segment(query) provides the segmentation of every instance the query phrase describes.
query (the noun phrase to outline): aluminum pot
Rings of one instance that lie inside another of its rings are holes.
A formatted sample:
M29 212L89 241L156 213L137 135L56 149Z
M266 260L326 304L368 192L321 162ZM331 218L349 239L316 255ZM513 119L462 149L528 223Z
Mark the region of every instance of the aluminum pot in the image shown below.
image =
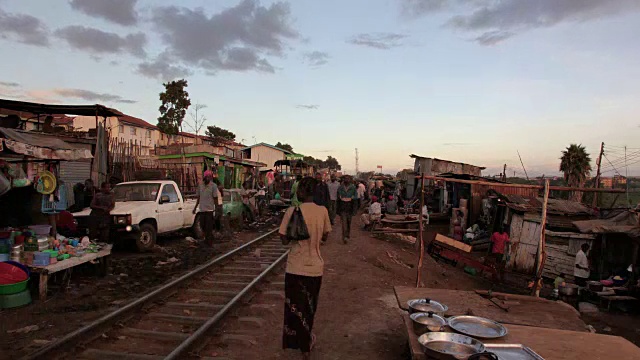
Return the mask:
M431 312L426 313L418 312L410 315L412 321L415 334L419 336L425 333L430 332L444 332L448 321L444 318Z
M604 287L604 285L598 281L588 281L587 284L589 290L595 292L599 292L603 291Z
M418 339L427 357L440 360L478 360L490 359L499 360L495 354L485 352L485 346L482 342L467 336L459 334L443 332L431 332L421 335Z
M574 284L566 284L564 285L560 285L559 287L559 291L561 295L568 296L573 296L577 295L578 290L578 286Z
M436 301L426 298L422 299L418 299L410 300L407 303L409 310L411 314L418 312L422 312L427 313L431 311L436 315L444 317L446 312L449 308L447 306Z

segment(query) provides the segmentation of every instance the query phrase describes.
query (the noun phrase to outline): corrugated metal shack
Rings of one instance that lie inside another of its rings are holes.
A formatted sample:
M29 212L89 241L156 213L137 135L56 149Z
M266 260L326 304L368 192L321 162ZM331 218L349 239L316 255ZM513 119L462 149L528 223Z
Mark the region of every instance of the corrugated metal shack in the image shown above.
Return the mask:
M428 176L438 176L442 174L469 175L477 177L481 177L481 171L485 169L485 167L477 166L464 163L425 157L413 154L409 156L414 159L414 170L415 174L420 174ZM411 198L415 195L415 190L419 188L420 184L420 179L416 179L413 181L407 181L407 197Z
M546 243L545 250L547 257L544 265L543 277L554 278L563 272L569 280L573 280L573 269L575 256L580 247L584 243L592 244L595 236L587 234L581 234L573 224L573 221L592 219L595 215L592 210L580 203L566 200L554 199L549 199L547 207L547 226L545 232ZM533 275L535 271L538 247L541 229L542 198L536 197L525 197L518 195L501 194L509 211L504 219L508 225L511 241L510 258L506 269L519 273Z

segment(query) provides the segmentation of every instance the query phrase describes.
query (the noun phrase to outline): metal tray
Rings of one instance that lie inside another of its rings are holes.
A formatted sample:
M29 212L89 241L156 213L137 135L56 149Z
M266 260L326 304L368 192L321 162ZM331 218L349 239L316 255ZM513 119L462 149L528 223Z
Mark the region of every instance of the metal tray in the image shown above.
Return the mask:
M497 355L500 360L545 360L531 349L521 344L485 344L486 351L491 352Z
M486 339L493 339L505 336L508 332L506 328L501 324L492 320L475 316L454 316L447 319L449 327L458 332L475 338Z

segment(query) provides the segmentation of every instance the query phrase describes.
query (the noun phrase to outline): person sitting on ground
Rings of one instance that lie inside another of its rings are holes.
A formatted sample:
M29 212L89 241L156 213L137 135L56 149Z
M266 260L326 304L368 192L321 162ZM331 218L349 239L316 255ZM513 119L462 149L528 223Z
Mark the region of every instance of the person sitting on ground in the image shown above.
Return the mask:
M378 201L377 196L371 196L371 203L368 209L368 213L364 213L360 216L362 221L365 225L365 229L369 229L373 224L381 219L381 205Z
M299 349L303 355L303 359L310 359L310 352L314 346L317 337L313 334L314 320L318 304L318 297L322 280L324 262L320 252L320 245L326 241L332 229L327 209L323 206L316 205L313 201L313 195L318 181L310 177L306 177L300 181L298 188L298 197L301 201L300 209L310 237L308 240L292 241L287 260L284 289L285 295L285 305L282 343L283 349ZM291 206L285 214L279 229L279 233L284 242L287 241L287 229L295 208Z
M397 213L397 204L394 200L394 198L391 194L388 198L388 201L385 203L386 207L386 213L392 215L398 214Z
M564 273L560 273L558 277L555 278L554 283L554 288L557 289L559 288L559 286L564 284L565 282L565 275Z

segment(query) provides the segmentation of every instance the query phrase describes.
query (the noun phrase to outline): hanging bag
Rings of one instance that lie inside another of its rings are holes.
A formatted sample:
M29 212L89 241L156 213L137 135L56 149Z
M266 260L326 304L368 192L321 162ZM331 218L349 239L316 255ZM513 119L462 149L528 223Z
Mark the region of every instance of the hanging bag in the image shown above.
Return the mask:
M309 232L302 213L299 207L295 207L287 227L285 239L282 241L285 245L293 241L297 241L306 240L310 238Z

